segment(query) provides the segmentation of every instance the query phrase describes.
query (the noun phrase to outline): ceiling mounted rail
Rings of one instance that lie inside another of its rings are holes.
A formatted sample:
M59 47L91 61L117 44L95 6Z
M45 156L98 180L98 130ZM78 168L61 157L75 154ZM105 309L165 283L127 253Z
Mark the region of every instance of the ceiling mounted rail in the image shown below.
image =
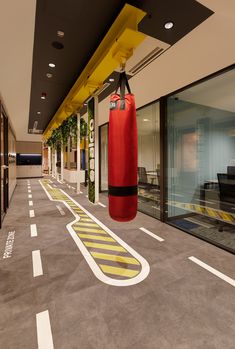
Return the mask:
M102 88L103 83L114 70L120 65L126 62L132 55L134 50L144 39L146 35L138 31L138 24L146 14L144 11L130 5L126 4L107 33L90 60L59 108L47 127L43 134L44 140L49 138L53 130L59 126L65 119L73 113L79 111L82 107L85 101L90 97L98 90Z

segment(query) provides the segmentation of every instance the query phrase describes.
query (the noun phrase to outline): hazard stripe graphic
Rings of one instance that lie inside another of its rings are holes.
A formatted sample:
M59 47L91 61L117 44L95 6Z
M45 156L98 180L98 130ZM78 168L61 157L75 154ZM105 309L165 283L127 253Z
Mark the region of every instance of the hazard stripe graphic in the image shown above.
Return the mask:
M225 211L207 207L196 204L183 203L181 202L171 201L167 203L170 205L193 212L199 213L209 217L212 218L227 222L231 224L235 224L235 214L231 213Z
M66 226L68 230L96 277L103 282L115 286L127 286L136 284L142 281L148 276L150 269L148 262L134 250L103 224L99 221L78 203L62 190L50 186L51 181L46 179L39 181L50 200L55 201L60 201L75 215L75 220Z

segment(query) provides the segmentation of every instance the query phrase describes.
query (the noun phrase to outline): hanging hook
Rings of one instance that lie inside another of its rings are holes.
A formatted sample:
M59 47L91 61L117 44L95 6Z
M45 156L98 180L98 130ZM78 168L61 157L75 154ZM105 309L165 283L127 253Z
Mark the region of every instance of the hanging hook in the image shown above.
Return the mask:
M126 59L122 59L122 61L120 65L120 72L125 72L126 64Z

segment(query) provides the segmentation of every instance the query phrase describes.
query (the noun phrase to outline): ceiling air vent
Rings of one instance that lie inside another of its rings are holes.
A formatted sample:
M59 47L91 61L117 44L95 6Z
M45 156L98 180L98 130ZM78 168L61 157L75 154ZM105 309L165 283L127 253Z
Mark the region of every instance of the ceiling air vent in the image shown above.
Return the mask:
M154 49L149 53L142 59L136 64L132 67L133 68L128 69L128 74L133 75L134 75L140 71L146 66L158 57L164 50L163 48L157 47Z

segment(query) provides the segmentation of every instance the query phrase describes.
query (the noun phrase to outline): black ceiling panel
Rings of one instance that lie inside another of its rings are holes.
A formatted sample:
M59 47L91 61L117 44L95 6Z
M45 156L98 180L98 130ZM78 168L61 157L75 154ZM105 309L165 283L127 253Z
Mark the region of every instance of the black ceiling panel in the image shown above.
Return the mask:
M44 130L89 60L125 4L124 0L94 0L90 1L80 0L37 0L33 60L29 123L28 129L33 129L34 122L38 121L37 129ZM139 28L142 32L159 39L172 45L207 18L212 12L194 0L146 0L142 1L136 0L130 0L129 3L145 10L148 14L140 23ZM169 20L173 21L175 25L171 30L166 31L163 24ZM109 88L102 93L99 99L105 98L113 89L113 83ZM56 35L58 30L64 31L65 35L62 39ZM59 49L52 45L53 41L62 44L63 48ZM51 69L48 65L50 62L55 63L56 67ZM46 100L40 98L42 93L46 93ZM47 78L46 73L51 73L53 77ZM40 111L40 116L36 113Z

